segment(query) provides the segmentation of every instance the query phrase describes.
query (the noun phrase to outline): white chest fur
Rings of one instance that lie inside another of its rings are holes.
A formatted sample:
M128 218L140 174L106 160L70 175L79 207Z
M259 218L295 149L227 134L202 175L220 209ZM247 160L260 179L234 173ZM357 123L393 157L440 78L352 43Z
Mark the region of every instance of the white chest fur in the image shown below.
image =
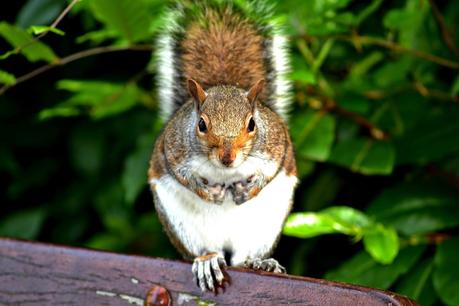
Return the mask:
M223 250L228 249L232 251L233 255L231 265L240 265L248 258L262 257L271 249L282 228L283 222L289 210L294 188L297 181L296 177L286 175L284 171L280 171L272 181L254 198L238 206L231 199L227 199L220 205L205 202L195 194L180 184L172 177L168 175L150 182L155 187L155 191L165 214L178 238L189 252L198 256L204 251L220 253L223 257Z

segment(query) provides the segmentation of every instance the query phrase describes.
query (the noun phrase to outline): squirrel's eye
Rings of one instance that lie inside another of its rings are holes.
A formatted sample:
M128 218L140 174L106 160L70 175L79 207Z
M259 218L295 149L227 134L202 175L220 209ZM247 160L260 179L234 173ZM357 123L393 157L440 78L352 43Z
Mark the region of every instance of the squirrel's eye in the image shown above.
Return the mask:
M207 127L205 122L203 118L201 117L198 123L198 127L200 132L204 133L207 132Z
M248 132L253 132L255 128L255 122L253 118L250 118L247 128Z

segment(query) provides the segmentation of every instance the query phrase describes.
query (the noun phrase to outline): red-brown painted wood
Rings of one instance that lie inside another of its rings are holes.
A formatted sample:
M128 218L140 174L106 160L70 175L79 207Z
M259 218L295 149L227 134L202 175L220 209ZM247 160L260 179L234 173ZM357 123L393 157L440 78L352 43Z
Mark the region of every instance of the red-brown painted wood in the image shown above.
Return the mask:
M4 239L0 239L0 305L143 305L147 296L151 306L156 298L164 305L170 297L172 305L197 305L198 300L205 301L219 305L342 305L419 305L408 298L390 292L334 282L303 277L274 275L270 273L257 273L240 269L227 269L232 283L217 295L210 293L201 293L192 280L191 264L183 262L112 253L83 249Z

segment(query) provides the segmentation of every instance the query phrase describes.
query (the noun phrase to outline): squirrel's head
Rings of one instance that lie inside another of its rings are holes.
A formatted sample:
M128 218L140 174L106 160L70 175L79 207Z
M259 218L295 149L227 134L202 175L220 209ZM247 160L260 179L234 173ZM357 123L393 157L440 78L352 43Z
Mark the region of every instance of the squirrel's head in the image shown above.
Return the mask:
M257 96L263 90L264 80L259 81L247 91L234 86L219 86L211 87L206 91L195 81L191 79L188 82L188 90L193 98L196 112L195 132L198 140L202 145L202 149L207 153L210 160L219 167L237 167L247 158L253 146L257 133L257 120L255 115L257 106Z

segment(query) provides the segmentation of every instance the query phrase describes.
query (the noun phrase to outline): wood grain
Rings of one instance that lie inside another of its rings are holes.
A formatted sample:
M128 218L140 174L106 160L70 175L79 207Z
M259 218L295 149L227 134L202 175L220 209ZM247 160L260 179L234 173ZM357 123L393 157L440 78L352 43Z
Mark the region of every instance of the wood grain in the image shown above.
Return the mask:
M56 246L32 242L27 242L8 239L0 239L0 305L144 305L147 294L150 298L165 287L172 300L172 305L196 305L200 302L207 302L211 305L281 305L285 304L302 305L418 305L417 303L405 297L389 292L346 284L303 277L274 275L270 273L257 273L240 269L227 269L232 283L226 287L225 291L215 295L211 293L201 293L192 280L191 267L190 263L130 255L126 255L69 247Z

